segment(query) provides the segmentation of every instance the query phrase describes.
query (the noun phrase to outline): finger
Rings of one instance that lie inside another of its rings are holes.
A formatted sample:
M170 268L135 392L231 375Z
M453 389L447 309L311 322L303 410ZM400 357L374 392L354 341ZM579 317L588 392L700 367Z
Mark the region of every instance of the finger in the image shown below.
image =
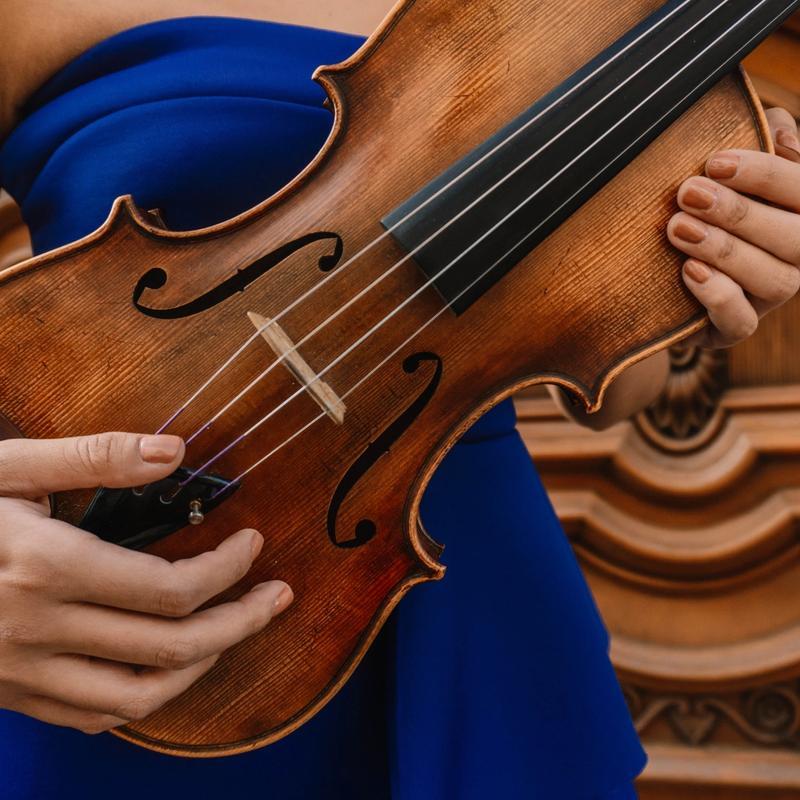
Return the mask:
M205 602L236 583L247 573L263 544L263 537L254 530L246 529L235 534L224 541L214 550L172 563L154 555L122 548L70 527L64 523L52 521L62 535L61 539L39 558L51 560L50 572L57 576L59 586L52 586L51 592L63 600L90 603L169 617L180 617L188 615Z
M176 436L149 436L125 433L105 433L92 436L47 440L33 440L13 439L0 442L0 495L36 498L58 491L99 487L120 488L144 484L159 480L172 473L180 464L184 454L184 443Z
M765 111L777 155L795 162L800 162L800 140L798 136L798 129L796 120L790 112L782 108L773 108Z
M76 729L87 734L98 734L125 725L129 721L115 716L88 711L68 705L58 700L42 696L31 695L20 699L11 709L49 724Z
M673 217L668 227L668 234L671 242L682 251L700 261L718 268L749 294L764 302L765 311L783 304L796 294L800 283L800 272L796 267L781 260L759 248L715 226L709 225L682 212Z
M48 658L23 679L24 684L36 687L46 687L49 696L70 706L127 720L141 720L184 691L210 669L218 658L214 656L182 670L144 669L81 657L60 655Z
M704 177L692 177L681 186L678 195L678 203L683 210L704 221L719 227L756 246L771 253L783 261L795 265L800 264L800 222L796 214L752 200L716 182Z
M160 618L94 606L77 605L67 606L59 616L57 627L48 637L48 646L57 652L88 655L108 660L169 669L183 669L221 652L260 631L278 614L287 608L292 599L291 589L282 581L272 581L255 587L238 600L200 611L181 620Z
M792 162L778 156L760 152L743 150L729 150L714 155L706 164L706 172L707 176L737 191L758 197L796 211L800 209L800 164Z
M739 285L722 272L696 259L689 259L684 266L683 272L686 285L694 295L707 309L712 327L705 330L706 339L702 344L712 347L729 347L751 336L757 328L759 319L757 313Z

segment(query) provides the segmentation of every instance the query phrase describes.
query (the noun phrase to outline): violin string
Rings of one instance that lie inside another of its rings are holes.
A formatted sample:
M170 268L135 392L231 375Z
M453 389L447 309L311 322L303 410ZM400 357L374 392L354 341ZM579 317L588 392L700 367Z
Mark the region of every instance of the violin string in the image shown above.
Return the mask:
M530 120L492 148L474 163L455 176L445 185L424 201L410 211L406 215L342 264L293 301L276 316L273 321L278 322L344 270L392 234L396 229L404 224L488 159L526 130L556 106L564 101L674 16L694 0L684 0L679 5L635 38L623 48L543 109ZM180 406L156 432L161 434L169 427L230 367L249 346L259 338L262 330L258 330L253 334ZM730 0L725 0L714 9L714 13ZM271 368L277 365L283 359L278 359ZM289 350L282 358L290 354L293 350ZM299 342L294 349L300 346Z
M601 169L532 230L508 250L477 278L455 296L451 302L455 302L478 282L487 276L509 255L521 246L555 215L557 214L586 188L634 147L663 121L667 118L700 87L702 82L685 95L654 123ZM467 250L454 259L427 283L423 285L342 353L311 381L311 384L321 379L326 373L354 350L401 309L410 302L423 290L461 259ZM212 465L293 400L304 393L306 387L302 387L237 438L199 469L183 485ZM728 29L663 84L639 105L643 104L656 95L709 49L714 46L745 20L752 13L768 0L762 0L759 4ZM343 395L343 399L348 396L369 377L434 321L451 306L445 304L436 314L419 328L401 345ZM747 42L746 47L756 40L791 8L791 3ZM282 447L321 418L325 417L324 412L278 447ZM231 483L236 483L264 461L266 456L243 473ZM578 158L582 157L589 150L585 150ZM515 208L510 214L517 213ZM504 224L502 219L498 226ZM474 242L470 249L477 245Z
M730 0L724 1L700 19L679 37L645 63L612 90L535 151L457 214L439 228L392 266L383 272L309 332L263 371L210 418L204 422L185 440L189 445L210 427L264 379L286 358L313 338L402 266L470 211L571 130L685 37L689 35ZM558 175L538 190L546 188ZM533 199L535 195L527 199L526 203ZM599 143L602 139L595 142L593 146Z
M341 399L345 400L379 370L399 352L409 344L424 330L448 310L448 306L444 306L408 337L378 364L363 376L346 392L342 395ZM245 477L307 430L317 422L327 417L326 413L322 412L273 449L220 490L213 496L212 500L231 486L241 482ZM471 288L480 278L477 278L467 289Z
M259 338L266 325L258 329L218 368L189 398L183 405L178 408L156 432L156 435L163 433L227 370L251 344Z

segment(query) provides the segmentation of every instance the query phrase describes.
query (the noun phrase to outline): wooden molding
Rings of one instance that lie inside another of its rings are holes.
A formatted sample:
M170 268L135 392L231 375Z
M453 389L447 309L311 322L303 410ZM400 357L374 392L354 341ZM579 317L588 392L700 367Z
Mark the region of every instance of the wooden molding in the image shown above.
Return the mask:
M650 762L642 778L642 800L652 796L646 787L659 784L667 784L673 793L662 797L685 798L678 787L691 786L707 788L709 798L745 797L749 798L766 797L762 794L734 795L713 793L712 787L722 787L732 789L750 789L762 791L791 790L792 794L782 794L781 798L797 798L797 792L800 788L800 758L796 753L763 751L755 748L744 750L732 747L719 746L699 749L686 746L654 744L649 747ZM770 793L770 799L776 796Z

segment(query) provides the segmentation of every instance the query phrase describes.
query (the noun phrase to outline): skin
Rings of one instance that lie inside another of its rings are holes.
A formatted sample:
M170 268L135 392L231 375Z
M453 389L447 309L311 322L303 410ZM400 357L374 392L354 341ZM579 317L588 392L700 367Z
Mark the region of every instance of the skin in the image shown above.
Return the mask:
M293 601L292 589L279 580L259 585L239 600L201 611L199 606L246 575L264 540L253 530L237 531L214 550L176 564L111 545L50 517L47 494L68 489L139 486L166 477L181 463L185 447L178 437L109 433L77 439L0 442L0 707L94 734L144 717L181 692L205 672L225 649L259 630ZM774 109L768 114L777 156L739 150L710 154L705 177L690 177L681 187L676 201L681 210L671 220L665 235L686 257L681 278L709 312L709 326L693 338L693 344L713 348L731 347L754 333L760 318L795 295L800 287L800 147L796 123L786 110ZM191 15L237 16L297 23L368 34L392 6L387 0L171 0L166 14L162 0L88 2L84 0L3 0L3 24L0 28L0 138L12 130L23 102L39 85L85 49L115 33L149 21ZM610 387L603 410L590 417L555 392L566 413L589 428L602 429L639 411L659 395L669 370L665 353L632 366Z

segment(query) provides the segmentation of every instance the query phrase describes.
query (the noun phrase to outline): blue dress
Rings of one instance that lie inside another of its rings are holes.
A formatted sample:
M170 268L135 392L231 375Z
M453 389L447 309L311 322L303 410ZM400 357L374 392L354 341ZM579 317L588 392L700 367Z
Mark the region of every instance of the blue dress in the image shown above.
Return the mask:
M585 582L514 424L513 406L507 401L485 416L448 455L425 494L421 517L431 533L446 545L447 578L411 591L347 687L317 716L297 732L268 748L232 758L196 761L173 758L136 748L110 735L91 737L0 711L0 780L6 800L88 800L178 796L205 798L248 796L299 800L473 800L496 797L506 800L620 800L636 796L631 785L645 761L607 655L607 636ZM254 205L292 178L315 155L331 128L323 92L309 77L317 64L341 61L361 44L354 36L249 20L195 17L146 24L107 39L72 62L36 93L0 151L0 181L20 203L38 253L72 241L101 225L115 196L131 193L142 208L161 208L170 228L192 229L222 221Z

